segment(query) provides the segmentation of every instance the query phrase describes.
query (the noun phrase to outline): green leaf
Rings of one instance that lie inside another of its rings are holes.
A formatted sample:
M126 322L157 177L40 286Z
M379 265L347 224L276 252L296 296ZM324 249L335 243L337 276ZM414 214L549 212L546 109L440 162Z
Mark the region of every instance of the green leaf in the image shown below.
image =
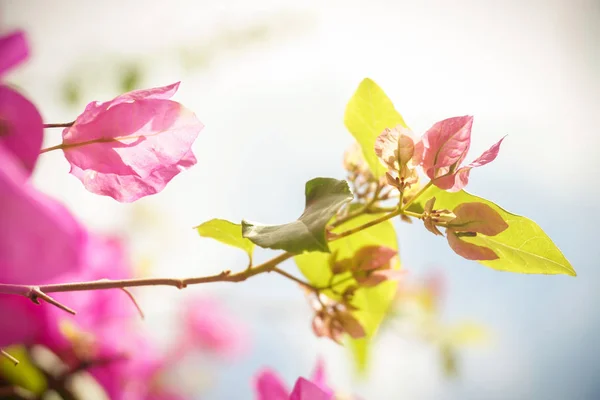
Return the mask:
M380 325L388 311L396 292L397 283L389 280L374 287L360 288L355 292L353 304L360 309L353 314L365 329L367 336L361 339L348 339L358 371L365 371L368 363L368 354L369 346ZM390 221L386 221L329 244L332 252L337 252L338 259L350 258L360 249L366 246L383 246L398 249L396 235L393 225ZM329 255L322 253L307 253L295 257L295 261L302 273L312 285L319 287L327 286L332 276L329 261ZM380 213L360 216L347 222L336 228L335 232L341 232L367 223L381 216ZM356 280L350 280L345 283L335 286L336 292L341 293L349 286L356 285ZM324 291L325 294L333 299L339 300L339 295L330 291ZM338 275L336 281L346 280L352 273ZM400 269L400 263L391 266L395 269Z
M436 197L435 208L452 210L460 204L471 202L478 202L483 203L491 207L500 214L509 227L498 235L492 236L478 235L474 237L462 237L464 241L492 249L500 257L495 260L482 260L477 262L497 270L530 274L564 274L576 276L576 272L560 250L535 222L525 217L510 213L492 202L468 193L463 190L458 192L447 192L436 187L431 187L418 200L413 210L421 210L425 202L432 197Z
M351 201L353 197L346 181L342 181L331 178L316 178L307 182L305 189L306 204L304 212L296 221L281 225L258 225L242 220L242 231L243 237L247 238L260 247L285 250L291 253L300 253L308 251L330 252L326 237L325 228L330 219L334 216L343 205Z
M376 156L374 148L376 138L383 132L385 128L393 128L399 125L407 127L401 115L395 110L394 106L383 90L371 79L365 78L361 83L346 107L344 122L347 128L361 146L365 159L371 171L376 178L383 176L387 169L382 165Z
M242 226L223 219L213 219L196 227L197 230L200 236L211 238L231 246L239 248L245 251L251 259L254 247L254 244L249 240L242 236Z

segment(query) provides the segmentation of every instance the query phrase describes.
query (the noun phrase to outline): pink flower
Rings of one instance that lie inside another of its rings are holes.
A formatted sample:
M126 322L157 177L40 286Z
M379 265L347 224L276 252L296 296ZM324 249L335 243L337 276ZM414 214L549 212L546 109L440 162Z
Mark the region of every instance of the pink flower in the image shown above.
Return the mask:
M425 172L435 185L443 190L458 191L468 184L470 169L484 165L492 161L497 157L501 143L504 138L499 141L470 164L464 167L460 166L465 158L470 146L473 117L467 116L450 118L436 123L422 136L423 149L422 166Z
M248 333L243 325L233 319L219 302L215 300L207 298L196 298L185 304L184 325L184 331L186 336L182 343L187 347L199 349L205 351L213 352L219 355L230 357L234 357L244 352L248 346Z
M0 144L16 155L29 175L32 171L41 149L43 137L43 124L41 116L34 105L19 93L5 85L0 85ZM0 38L0 76L9 69L15 66L28 56L28 48L23 32L18 32Z
M7 347L16 343L29 344L37 343L44 329L43 316L43 312L40 306L20 296L16 296L11 294L0 294L0 348Z
M41 117L35 106L28 100L20 94L7 86L0 85L0 144L17 156L28 175L33 171L36 162L40 151L43 139L43 122Z
M323 364L319 361L311 380L300 377L296 382L291 394L282 379L274 372L268 369L261 371L255 379L254 384L256 396L256 400L329 400L333 399L333 391L326 385Z
M45 344L52 348L57 348L68 342L60 323L68 323L80 330L93 333L104 327L110 322L122 323L131 320L137 313L135 306L125 292L119 289L110 289L108 290L97 290L57 293L52 296L62 303L73 308L77 311L77 315L72 316L55 307L46 307L49 318L50 324L47 328L49 342ZM83 251L82 270L64 274L51 280L51 282L71 282L107 279L115 280L133 278L133 271L123 245L119 239L112 237L106 237L90 234Z
M0 77L7 71L25 60L29 55L29 50L24 32L20 31L16 31L0 38Z
M86 369L101 385L111 399L142 399L154 389L152 382L164 365L164 357L142 334L135 326L137 311L131 300L125 292L118 289L57 293L53 294L54 298L64 304L75 308L77 315L72 316L57 308L44 305L45 314L44 334L38 343L46 346L56 354L68 365L73 368L83 363L90 366ZM125 279L133 277L133 272L122 243L116 238L91 236L85 248L85 269L78 273L64 275L55 280L62 282L71 282L106 279Z
M71 173L81 180L85 187L91 192L112 197L121 202L132 202L142 197L160 192L172 178L184 169L191 167L197 162L190 148L204 126L192 112L176 102L168 100L178 90L179 82L165 87L130 92L104 103L93 102L89 104L73 125L64 129L62 149L71 167Z
M65 207L36 190L27 180L27 176L16 157L0 144L0 222L0 283L40 284L48 281L54 277L78 270L82 267L83 250L87 236L85 229L77 222Z

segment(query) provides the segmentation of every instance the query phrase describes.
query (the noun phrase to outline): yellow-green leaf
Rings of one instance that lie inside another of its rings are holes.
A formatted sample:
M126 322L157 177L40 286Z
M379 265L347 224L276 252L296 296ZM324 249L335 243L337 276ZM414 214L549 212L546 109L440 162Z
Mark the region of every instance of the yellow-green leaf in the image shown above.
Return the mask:
M421 196L415 209L422 208L425 202L432 197L436 198L435 208L452 210L461 203L476 202L483 203L491 207L500 214L509 227L498 235L492 236L478 235L474 237L462 237L464 241L489 248L495 252L499 258L494 260L485 260L477 261L484 265L497 270L530 274L564 274L576 276L576 272L557 246L552 241L544 231L533 221L525 217L510 213L492 202L477 196L468 193L463 190L458 192L447 192L436 187L432 187Z
M366 370L368 359L368 348L371 341L388 311L396 292L397 282L388 281L374 287L358 289L354 295L353 305L360 309L353 313L366 331L367 337L360 339L348 339L357 367L361 371ZM383 246L398 249L396 235L393 225L390 221L386 221L342 239L331 242L329 246L332 252L337 254L338 259L351 258L356 251L366 246ZM310 283L318 287L327 286L332 274L329 264L329 254L313 252L296 256L295 260L300 270ZM337 227L333 232L337 233L362 225L382 215L362 215ZM346 287L357 283L352 280L336 286L336 292L342 292ZM323 292L333 299L338 299L335 293L327 291ZM351 273L347 275L340 275L336 280L345 280ZM392 267L397 270L401 267L397 260Z
M383 176L387 169L382 165L376 156L374 151L375 139L387 128L393 128L399 125L407 127L402 117L395 109L393 104L382 89L372 79L366 78L361 83L347 105L344 117L344 122L347 128L361 146L365 159L369 166L371 171L376 178Z
M4 380L11 384L25 389L35 394L40 395L46 391L47 386L47 382L42 372L32 363L28 353L24 346L13 346L3 349L9 354L18 360L19 364L15 366L10 360L0 356L0 377Z
M250 258L252 258L252 256L254 245L249 239L242 237L242 226L223 219L213 219L196 227L197 230L200 236L211 238L219 241L225 244L242 249L247 253Z

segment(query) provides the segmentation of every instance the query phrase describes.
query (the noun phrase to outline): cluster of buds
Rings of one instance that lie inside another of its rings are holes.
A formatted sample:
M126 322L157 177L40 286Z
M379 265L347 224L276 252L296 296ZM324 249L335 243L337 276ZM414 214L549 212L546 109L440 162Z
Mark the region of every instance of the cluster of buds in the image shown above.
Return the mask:
M422 144L414 135L411 130L401 125L391 129L385 129L381 135L376 139L375 146L375 153L380 160L388 169L386 176L387 183L402 192L417 184L419 180L419 176L416 167L420 164L422 155Z
M330 267L333 277L339 276L344 279L341 275L350 273L360 287L373 287L388 280L398 280L402 276L403 272L393 268L397 254L396 250L388 247L380 246L366 246L361 248L350 258L346 258L339 260L336 259L337 254L334 253L330 261Z
M395 268L396 264L397 250L381 246L365 246L356 251L352 257L339 259L337 252L332 253L329 264L331 273L330 284L325 288L310 292L311 307L316 311L312 324L314 333L319 337L329 337L339 344L345 332L354 339L365 337L365 332L358 319L352 313L359 310L353 303L354 294L358 290L364 288L371 288L390 280L397 281L403 276L403 272ZM326 291L327 295L322 292Z
M476 202L460 204L451 211L446 209L434 210L436 198L432 197L425 204L422 218L426 229L436 235L444 236L439 227L445 227L448 242L453 251L465 258L472 260L493 260L499 257L491 248L462 240L464 238L475 238L481 235L486 236L495 236L508 229L508 225L499 213L487 204Z
M446 224L455 218L455 215L451 211L444 209L438 210L434 210L433 206L434 207L436 199L437 198L433 197L426 202L424 208L422 220L426 229L435 235L443 236L443 233L439 230L438 225L442 224Z
M312 323L313 330L316 336L321 337L327 337L341 345L343 336L346 333L355 339L361 338L365 336L365 331L361 324L351 313L357 310L350 302L344 298L340 301L336 301L320 293L314 293L311 301L315 314ZM346 298L352 298L351 293ZM353 292L351 288L348 293Z

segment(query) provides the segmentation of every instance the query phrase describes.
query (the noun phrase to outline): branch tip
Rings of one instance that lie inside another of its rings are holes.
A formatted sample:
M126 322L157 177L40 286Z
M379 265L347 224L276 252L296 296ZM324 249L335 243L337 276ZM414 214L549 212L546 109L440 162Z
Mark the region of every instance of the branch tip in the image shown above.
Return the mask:
M48 303L53 305L64 311L73 315L77 315L75 311L69 307L59 302L53 298L42 291L41 291L39 287L32 287L30 291L29 297L34 303L39 304L39 299L41 299Z
M14 364L14 366L17 366L19 364L19 360L14 357L1 348L0 350L0 355L6 358Z
M142 320L146 319L145 318L145 315L142 309L131 291L126 288L122 287L124 288L119 288L124 292L125 292L132 302L137 310Z

